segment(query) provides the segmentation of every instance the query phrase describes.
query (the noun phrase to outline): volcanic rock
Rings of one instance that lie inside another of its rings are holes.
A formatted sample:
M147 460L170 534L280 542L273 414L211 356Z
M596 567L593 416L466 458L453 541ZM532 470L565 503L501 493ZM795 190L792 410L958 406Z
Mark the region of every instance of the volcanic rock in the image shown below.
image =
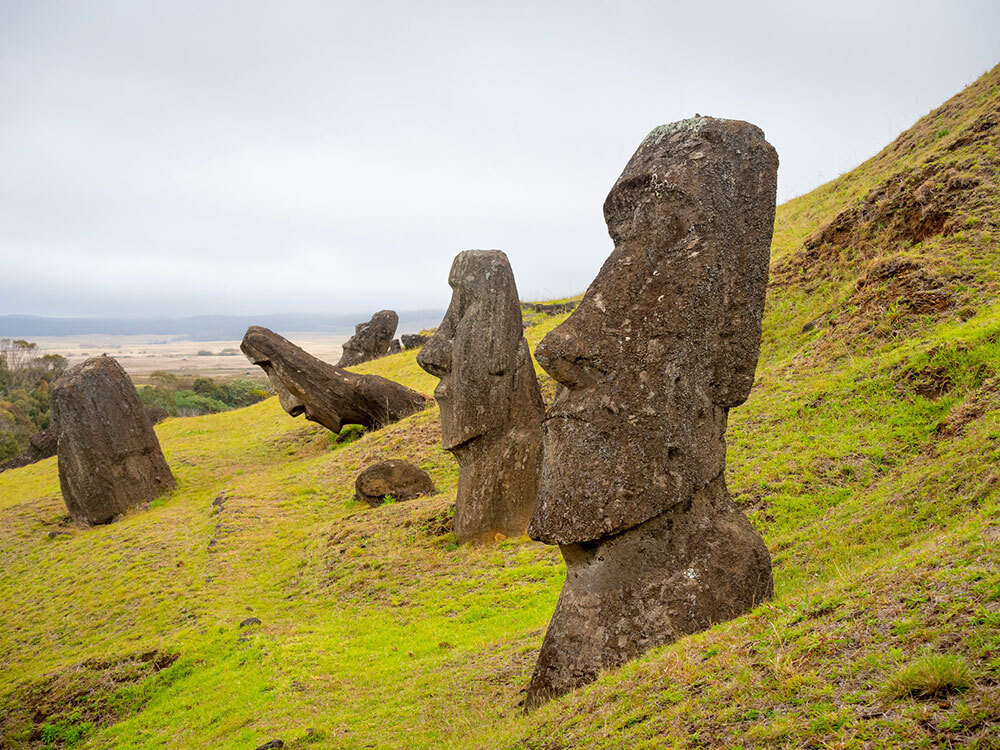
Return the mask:
M390 343L387 354L395 354L401 352L402 348L399 339L393 339Z
M455 531L460 543L493 541L499 535L510 537L523 534L535 503L541 457L541 421L544 409L526 339L522 336L522 320L514 278L506 254L497 250L467 250L456 256L448 280L454 292L447 313L435 334L424 344L416 359L420 367L441 380L434 393L440 407L443 447L454 454L460 466L455 515Z
M377 429L423 409L427 400L419 393L380 376L355 374L317 359L286 339L266 328L252 326L247 330L240 347L250 361L263 369L276 391L283 409L293 417L304 414L307 420L319 423L337 434L344 424L358 424L371 429Z
M90 525L107 523L130 508L154 499L175 487L175 480L165 460L158 441L134 386L122 367L112 357L100 356L88 360L64 373L53 386L51 399L52 419L58 430L58 468L63 497L71 516L79 523Z
M388 353L398 324L398 316L393 310L383 310L375 313L369 321L356 325L356 333L343 346L342 357L336 366L345 367L356 365L382 356Z
M528 530L533 539L560 545L567 567L567 581L545 640L527 697L529 707L592 680L601 669L616 666L652 647L744 612L772 595L770 559L765 545L730 499L724 481L726 415L749 396L758 357L775 207L777 156L758 128L744 122L699 117L654 129L634 154L603 205L614 249L574 312L536 347L536 359L561 385L544 422L544 456L538 502Z
M413 349L421 347L430 337L429 335L417 334L403 334L400 338L403 349Z
M399 502L410 500L420 496L434 494L436 490L430 476L420 468L404 460L390 459L366 468L356 479L356 492L355 499L374 507L382 505L388 496Z

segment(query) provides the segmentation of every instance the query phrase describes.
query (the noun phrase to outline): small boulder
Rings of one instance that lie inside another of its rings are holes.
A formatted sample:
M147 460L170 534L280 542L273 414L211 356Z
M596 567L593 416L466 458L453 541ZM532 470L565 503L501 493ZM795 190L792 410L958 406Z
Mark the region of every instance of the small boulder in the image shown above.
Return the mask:
M240 622L239 628L241 629L261 624L261 620L256 617L249 617Z
M399 339L393 339L390 344L387 354L395 354L401 352L402 348Z
M391 497L398 501L407 501L423 495L435 494L436 490L430 476L420 468L404 460L392 459L370 466L357 477L355 499L374 507L382 505L387 497Z

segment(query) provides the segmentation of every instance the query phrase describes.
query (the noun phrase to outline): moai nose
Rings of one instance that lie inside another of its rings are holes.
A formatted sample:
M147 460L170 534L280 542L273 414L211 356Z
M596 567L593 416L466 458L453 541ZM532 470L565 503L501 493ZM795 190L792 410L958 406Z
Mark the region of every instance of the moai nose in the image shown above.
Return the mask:
M584 338L576 334L570 324L571 319L549 333L535 349L535 358L550 375L563 385L572 389L581 388L593 383L595 379L589 363L589 352Z
M417 364L427 372L436 377L441 378L450 373L452 361L452 341L439 331L430 338L423 346L417 356Z

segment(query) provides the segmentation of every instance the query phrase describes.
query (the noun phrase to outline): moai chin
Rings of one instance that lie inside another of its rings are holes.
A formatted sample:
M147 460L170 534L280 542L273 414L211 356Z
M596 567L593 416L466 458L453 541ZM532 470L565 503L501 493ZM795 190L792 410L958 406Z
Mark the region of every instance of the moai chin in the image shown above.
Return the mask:
M541 424L544 408L527 343L523 336L520 306L513 276L506 254L497 250L467 250L455 257L448 281L454 292L449 308L435 334L423 346L416 360L424 370L441 379L434 394L440 408L443 447L454 454L460 466L454 523L459 543L492 541L500 535L507 537L523 534L535 503L541 457Z
M132 381L115 359L105 356L89 359L65 372L56 382L52 391L52 421L58 429L57 449L59 478L63 497L70 514L76 522L87 525L108 523L130 508L152 500L175 487L175 480L165 460L155 433Z
M561 546L568 576L545 639L526 699L532 707L596 678L600 671L623 663L648 649L739 615L771 596L773 587L768 549L730 497L724 481L727 412L748 398L758 358L775 208L777 155L758 128L745 122L699 117L653 129L631 158L604 203L604 213L614 248L576 310L538 345L535 358L562 385L544 421L544 457L537 505L528 530L532 538Z

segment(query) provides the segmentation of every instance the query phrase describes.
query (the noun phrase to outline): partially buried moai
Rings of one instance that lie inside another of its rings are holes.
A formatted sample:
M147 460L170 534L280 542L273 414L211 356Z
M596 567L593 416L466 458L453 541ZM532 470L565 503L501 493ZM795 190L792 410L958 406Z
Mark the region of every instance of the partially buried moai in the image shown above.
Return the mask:
M336 365L340 368L357 365L393 352L394 335L398 324L398 316L396 312L391 310L382 310L375 313L369 321L357 324L355 328L355 335L348 339L343 345L341 358ZM399 351L397 342L395 351Z
M567 568L567 578L541 650L525 703L531 707L595 679L601 670L619 665L645 651L741 614L772 595L771 563L766 545L730 497L724 480L726 415L748 398L758 358L775 207L777 155L758 128L745 122L699 117L656 128L640 145L606 199L603 212L615 247L574 313L539 344L534 355L561 386L544 422L544 457L538 501L528 532L532 538L560 546Z
M79 523L90 525L107 523L130 508L152 500L175 487L175 481L161 450L158 440L135 388L126 372L113 358L102 356L89 359L64 373L53 387L51 399L52 420L58 430L57 448L59 477L63 497L70 514Z
M454 525L459 542L485 542L524 533L535 503L541 458L541 422L544 409L528 345L522 334L522 318L514 279L506 254L497 250L467 250L456 256L448 279L453 291L451 303L436 333L423 346L416 360L421 367L440 379L434 395L440 407L443 447L454 454L460 466Z

